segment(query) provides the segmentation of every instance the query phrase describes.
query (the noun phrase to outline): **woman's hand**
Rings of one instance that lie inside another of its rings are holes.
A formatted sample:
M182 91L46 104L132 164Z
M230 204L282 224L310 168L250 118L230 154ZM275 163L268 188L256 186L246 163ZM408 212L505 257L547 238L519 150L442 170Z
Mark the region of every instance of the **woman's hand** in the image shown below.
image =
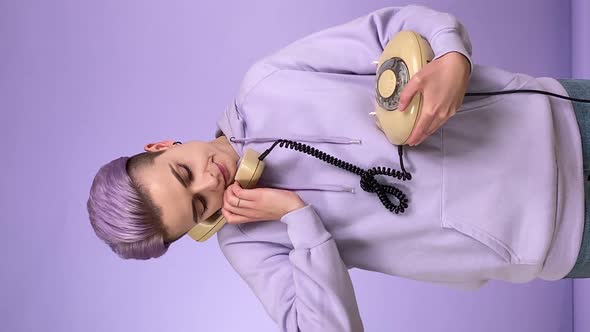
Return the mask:
M227 222L232 224L268 220L279 220L286 214L294 210L304 207L305 203L301 199L296 193L286 190L266 188L242 189L238 182L235 182L225 190L222 211L221 211Z
M466 91L470 70L470 63L461 53L451 52L429 63L413 76L400 94L399 110L403 112L417 92L421 92L423 97L423 104L421 114L411 135L406 144L413 145L419 144L440 127L454 114L461 105Z

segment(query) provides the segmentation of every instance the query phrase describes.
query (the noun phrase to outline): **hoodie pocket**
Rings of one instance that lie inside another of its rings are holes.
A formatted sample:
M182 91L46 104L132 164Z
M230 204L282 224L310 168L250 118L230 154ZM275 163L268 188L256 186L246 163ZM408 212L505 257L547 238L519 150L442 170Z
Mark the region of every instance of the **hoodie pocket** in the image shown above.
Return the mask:
M499 240L488 233L484 230L478 227L476 223L470 222L464 223L455 221L453 217L443 212L443 215L441 223L442 228L452 229L475 240L489 248L505 262L509 263L513 262L513 255L511 249Z
M475 123L480 117L474 114L481 111L486 112L482 108L498 101L498 98L490 98L474 101L464 106L464 111L457 114L442 127L441 141L442 154L441 227L454 230L477 241L487 247L505 262L512 262L516 256L508 245L490 231L489 222L493 216L487 215L489 211L486 207L493 203L492 196L500 189L496 187L490 189L485 186L491 182L486 173L492 166L486 158L487 154L485 147L473 140L471 136L473 131L464 127Z
M441 227L453 229L482 243L506 262L513 264L543 264L553 236L556 216L557 179L555 163L547 162L555 159L551 135L543 134L550 130L550 123L530 122L528 113L518 114L507 101L480 108L469 108L464 113L457 114L442 127L442 150ZM535 107L542 110L544 105L537 100ZM551 116L546 112L538 113L538 117ZM526 133L538 132L533 138Z

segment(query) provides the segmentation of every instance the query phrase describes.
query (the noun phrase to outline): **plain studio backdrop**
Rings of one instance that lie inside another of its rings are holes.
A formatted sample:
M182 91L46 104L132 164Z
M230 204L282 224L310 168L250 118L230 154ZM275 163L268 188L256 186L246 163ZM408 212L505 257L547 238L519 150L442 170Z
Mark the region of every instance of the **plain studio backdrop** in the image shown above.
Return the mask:
M145 143L168 138L181 141L213 139L216 119L235 94L245 72L254 61L310 33L354 19L382 7L410 4L406 1L284 0L265 1L111 0L92 1L72 0L0 0L0 134L2 149L0 160L0 225L3 229L0 244L0 331L277 331L258 300L225 260L215 238L200 245L184 237L161 259L145 261L123 261L95 236L89 224L86 206L90 184L99 167L120 156L140 153ZM590 305L589 281L536 281L522 285L493 281L477 292L456 290L421 282L353 269L351 274L366 331L572 331L590 327L590 321L580 313ZM581 60L590 57L590 27L582 17L588 17L590 6L588 0L433 0L417 2L455 15L464 23L473 42L473 61L536 76L590 78L590 68Z

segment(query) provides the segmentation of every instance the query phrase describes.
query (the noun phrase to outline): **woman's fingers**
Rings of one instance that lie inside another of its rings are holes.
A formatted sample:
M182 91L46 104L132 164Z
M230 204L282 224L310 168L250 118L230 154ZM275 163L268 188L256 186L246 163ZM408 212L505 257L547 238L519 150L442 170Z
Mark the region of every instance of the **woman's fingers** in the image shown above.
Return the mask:
M233 184L228 187L228 188L224 193L223 208L232 214L250 218L253 217L253 212L255 212L251 209L255 207L255 203L244 196L251 198L250 195L244 195L244 191L239 189L240 188Z
M457 52L450 52L424 66L418 73L412 77L402 92L400 98L400 103L405 102L409 103L412 96L416 93L422 93L424 104L415 127L410 137L406 143L412 145L417 145L421 143L429 136L445 124L456 112L459 104L461 105L467 86L471 67L468 58Z
M404 87L400 94L398 106L398 111L403 112L410 103L416 93L422 90L423 82L422 77L417 74L413 77L412 77Z
M435 132L447 122L452 116L456 114L458 108L459 107L453 104L447 107L445 112L439 112L428 129L427 134L429 136L433 134Z
M427 130L431 125L435 119L435 115L433 111L428 107L431 107L425 104L423 109L418 119L415 127L411 135L408 139L407 143L411 145L415 145L417 144L427 137Z
M223 207L228 209L231 208L238 208L241 206L243 209L245 205L245 199L243 203L242 200L238 197L237 197L233 191L231 185L224 193L223 205L225 205Z
M222 214L228 223L233 224L243 223L248 222L253 220L251 219L253 218L234 213L228 209L224 208L221 209Z
M231 185L226 192L229 198L228 202L237 207L239 202L239 207L252 207L254 201L257 197L255 191L254 193L249 190L245 190L239 187L236 181L236 185Z
M236 182L230 186L233 194L243 200L254 201L258 199L260 197L261 193L259 189L260 188L248 189L242 189L238 182Z
M441 116L435 117L435 118L426 132L426 136L430 136L448 120L448 118L447 116L441 117L443 116ZM421 142L422 141L418 142L421 143Z
M270 188L240 189L238 185L232 184L224 193L224 199L222 212L224 216L229 223L239 223L257 221L279 220L287 213L293 210L304 206L305 204L298 195L286 190Z

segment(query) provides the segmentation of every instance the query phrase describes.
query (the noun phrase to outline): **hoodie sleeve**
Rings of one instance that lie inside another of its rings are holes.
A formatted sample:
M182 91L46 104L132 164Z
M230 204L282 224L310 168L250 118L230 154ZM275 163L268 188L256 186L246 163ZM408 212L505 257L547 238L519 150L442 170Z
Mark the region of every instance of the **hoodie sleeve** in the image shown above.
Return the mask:
M428 40L433 50L436 59L450 52L455 51L467 57L472 68L472 46L467 31L457 18L447 13L439 12L424 6L414 5L401 7L389 7L378 10L344 24L332 27L315 33L295 42L267 57L266 63L278 69L287 69L350 74L375 74L376 68L372 62L379 58L389 40L398 32L405 30L413 30Z
M246 282L263 305L266 311L279 326L281 331L336 331L340 332L353 331L364 331L355 297L352 283L348 271L341 258L336 244L311 205L307 205L285 215L280 221L287 224L287 232L293 244L292 248L275 243L253 240L240 230L239 225L225 225L217 235L222 251L232 266Z
M459 52L470 62L470 77L473 69L471 41L466 30L460 21L451 14L437 11L421 5L410 5L402 7L386 7L345 23L319 31L296 41L260 60L249 69L244 78L237 99L238 103L242 102L257 84L277 71L286 70L315 71L329 73L369 75L375 75L377 67L372 62L378 60L389 40L397 33L404 30L411 30L417 32L429 41L435 60L450 52Z

